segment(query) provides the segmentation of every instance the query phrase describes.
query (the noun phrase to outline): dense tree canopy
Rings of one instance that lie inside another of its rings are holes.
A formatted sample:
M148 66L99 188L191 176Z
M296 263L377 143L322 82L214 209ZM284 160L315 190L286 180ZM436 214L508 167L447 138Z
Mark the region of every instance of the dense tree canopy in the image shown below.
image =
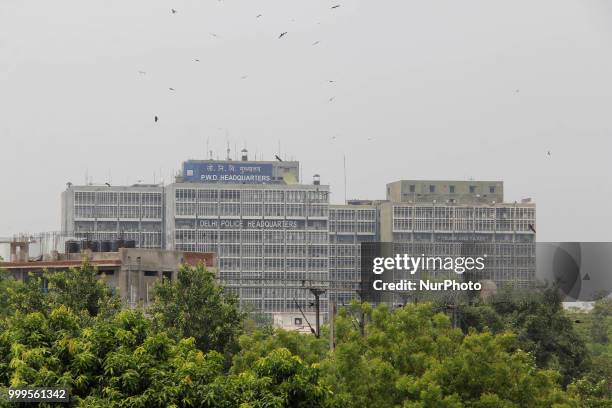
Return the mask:
M156 288L155 304L150 310L122 309L118 298L98 278L96 269L87 265L52 276L32 277L25 284L0 276L0 387L64 386L71 389L73 407L239 407L243 408L320 407L492 408L497 407L611 407L610 393L608 304L602 301L589 316L594 317L577 332L555 297L543 292L537 301L516 298L500 302L478 303L461 308L458 319L450 319L441 307L428 303L410 304L394 310L355 303L339 311L335 321L335 348L330 351L327 327L321 338L270 328L245 330L243 313L238 310L236 297L227 295L203 267L182 267L176 281L162 284ZM584 351L591 359L581 355L582 331L593 340ZM570 375L571 384L564 389L564 377ZM457 320L463 327L453 327Z
M157 326L169 330L176 338L191 337L195 339L197 347L204 351L213 350L221 352L230 352L235 347L235 343L242 327L243 315L239 310L237 297L224 293L222 288L215 281L215 276L201 265L196 267L182 266L175 281L166 281L156 286L154 293L154 303L150 311L154 317L153 321Z

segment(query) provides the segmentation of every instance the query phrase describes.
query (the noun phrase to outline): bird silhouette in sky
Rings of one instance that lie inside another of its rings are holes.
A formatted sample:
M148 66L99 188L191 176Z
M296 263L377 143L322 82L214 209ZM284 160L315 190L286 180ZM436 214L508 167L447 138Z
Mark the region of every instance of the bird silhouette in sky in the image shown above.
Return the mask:
M244 79L243 80L248 78L248 75L244 75L240 77L242 78L240 79Z
M321 42L319 41L316 41L312 44L313 46L318 44Z
M138 73L142 75L146 74L146 72L141 70L139 70Z
M334 101L335 97L331 97L330 99L329 97L329 102L330 102Z
M262 14L259 14L255 17L258 18L262 17Z
M158 116L155 116L154 119L154 120L157 124L158 120Z
M169 87L170 92L171 91L175 91L175 89L171 87Z
M547 151L547 156L551 156L551 152L549 151Z
M281 38L287 34L287 32L282 32L279 36L278 38L280 39Z
M337 81L333 80L328 80L328 83L334 83Z
M176 14L177 12L177 10L175 9L171 9L172 14Z
M534 233L536 233L536 231L533 225L532 224L528 224L528 226L529 230L533 232Z
M196 62L200 62L200 60L196 58L195 61Z
M216 33L210 32L209 34L214 37L217 38L218 38L218 35Z
M335 9L340 7L340 5L338 4L333 6L332 5L331 9Z
M275 157L278 161L282 162L283 160L277 155L275 155Z
M111 187L111 185L107 182L104 183L104 184L109 187Z

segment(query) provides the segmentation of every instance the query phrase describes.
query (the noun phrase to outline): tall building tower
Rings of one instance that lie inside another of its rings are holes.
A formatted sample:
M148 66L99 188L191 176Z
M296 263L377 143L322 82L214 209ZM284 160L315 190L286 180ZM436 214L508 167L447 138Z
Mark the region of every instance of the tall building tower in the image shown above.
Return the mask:
M300 313L300 309L312 312L310 287L326 289L329 284L328 244L329 238L329 186L321 185L317 175L311 184L298 184L300 165L296 162L249 162L244 151L242 161L188 161L183 164L182 174L175 183L166 188L166 213L167 247L185 251L213 252L217 254L219 277L228 290L238 294L242 305L269 315L280 313ZM327 291L321 297L320 306L323 317L327 312Z

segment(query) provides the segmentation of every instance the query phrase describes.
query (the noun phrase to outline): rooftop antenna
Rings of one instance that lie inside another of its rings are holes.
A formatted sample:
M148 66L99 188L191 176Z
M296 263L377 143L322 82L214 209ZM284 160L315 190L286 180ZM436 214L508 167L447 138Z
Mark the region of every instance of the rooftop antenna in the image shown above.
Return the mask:
M226 148L227 155L226 160L231 160L230 151L231 153L229 141L227 141L227 150Z
M206 144L205 157L206 155L210 150L209 147L210 137L207 137L206 142Z
M344 196L345 206L347 203L347 187L346 168L346 157L344 154L343 159L343 163L344 181Z

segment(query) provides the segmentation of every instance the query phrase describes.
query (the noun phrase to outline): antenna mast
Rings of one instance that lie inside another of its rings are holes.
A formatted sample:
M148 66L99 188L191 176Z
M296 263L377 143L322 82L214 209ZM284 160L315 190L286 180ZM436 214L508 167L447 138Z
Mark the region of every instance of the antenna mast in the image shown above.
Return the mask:
M344 196L345 206L347 203L347 187L346 168L346 157L344 154L343 159L343 163L344 181Z

